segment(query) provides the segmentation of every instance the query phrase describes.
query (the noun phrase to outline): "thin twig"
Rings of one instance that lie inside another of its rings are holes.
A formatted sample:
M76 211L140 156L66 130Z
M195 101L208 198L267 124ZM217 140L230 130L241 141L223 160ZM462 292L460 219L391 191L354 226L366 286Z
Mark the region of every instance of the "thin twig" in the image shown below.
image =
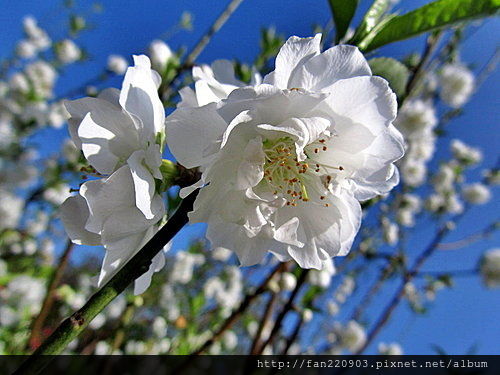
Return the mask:
M368 347L388 321L404 296L405 292L405 287L418 273L421 267L425 262L433 253L436 250L437 246L440 242L450 230L450 226L444 224L437 232L430 244L427 247L415 261L411 270L405 273L401 284L397 291L384 310L381 315L368 334L364 345L356 351L355 355L361 354ZM465 209L464 212L456 217L455 223L463 217L466 211Z
M197 349L191 353L175 372L176 373L184 369L190 362L192 358L205 352L212 344L216 342L219 337L236 322L241 315L246 311L254 299L255 299L265 291L269 283L276 273L286 266L286 263L281 263L274 268L271 272L255 291L246 295L237 309L229 316L218 330L213 334L211 338L207 340Z
M432 34L428 36L425 47L423 55L421 59L415 69L413 74L409 80L406 87L406 94L401 104L401 107L407 99L411 97L413 91L416 87L425 71L425 68L429 60L437 47L442 36L443 32L441 31L436 34Z
M222 27L236 10L243 0L232 0L214 22L209 29L201 38L192 50L188 54L172 79L167 82L162 83L162 86L165 87L164 92L161 87L160 89L162 99L168 99L172 94L172 84L176 82L184 71L191 68L198 57L209 43L211 39Z
M297 280L297 283L288 300L280 313L277 318L269 336L264 342L261 347L258 354L261 354L264 350L274 339L277 334L281 329L283 321L288 312L292 310L294 305L294 301L303 284L305 283L309 270L303 270Z
M487 237L494 232L499 229L499 222L495 221L489 225L482 231L478 233L473 234L463 239L457 241L445 243L439 243L436 247L440 250L455 250L464 247Z
M43 338L43 328L54 302L55 293L56 289L59 285L69 260L70 255L75 245L69 240L54 272L48 286L46 295L39 313L33 323L30 336L28 342L29 347L34 350L39 346L41 341Z
M251 346L250 355L254 355L258 353L262 342L262 334L264 330L271 318L272 314L277 298L278 294L273 292L267 304L264 312L263 317L260 322L257 332Z

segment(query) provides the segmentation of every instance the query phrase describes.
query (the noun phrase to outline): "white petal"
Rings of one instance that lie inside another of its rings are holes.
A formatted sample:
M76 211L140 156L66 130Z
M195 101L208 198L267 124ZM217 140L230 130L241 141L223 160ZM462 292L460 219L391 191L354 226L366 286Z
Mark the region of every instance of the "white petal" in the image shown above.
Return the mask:
M62 204L59 210L59 215L62 221L66 231L72 242L77 244L94 245L101 245L101 238L98 234L85 230L85 225L89 216L89 209L86 201L80 194L69 198Z
M289 79L294 76L294 72L314 56L318 55L320 52L320 48L321 34L317 34L312 38L301 38L294 36L290 37L281 48L276 58L275 66L275 70L264 78L264 83L268 83L283 89L295 87L293 86L289 86Z
M341 126L349 126L351 122L363 124L374 136L385 130L395 118L397 106L396 97L389 87L387 81L379 77L363 76L338 81L333 85L329 89L331 93L325 100L335 113L335 128L341 130Z
M178 162L187 168L193 168L205 164L207 160L205 150L214 144L222 135L227 126L227 124L217 113L214 109L215 104L210 104L206 106L198 108L179 108L168 117L166 122L167 132L167 143L170 150L176 158Z
M262 179L264 175L264 169L265 155L262 149L262 141L260 137L254 139L249 141L243 152L242 159L237 172L236 185L236 189L242 190L257 185Z
M149 139L153 139L156 133L161 132L164 124L165 114L163 106L157 92L158 74L151 70L151 65L148 57L144 55L134 56L135 67L129 67L125 75L119 101L122 107L139 118L142 123L145 138Z
M152 199L155 193L155 184L154 177L145 165L145 160L146 154L144 150L137 150L126 160L132 174L133 181L135 188L135 204L148 220L155 216L152 210L151 203L152 205Z
M160 271L164 267L165 263L165 256L162 250L152 260L152 262L147 272L142 275L137 279L135 280L134 287L134 295L139 295L145 292L150 286L153 273Z
M303 88L308 90L317 92L324 90L328 91L328 87L339 80L359 76L371 76L371 70L366 60L361 52L356 47L345 45L340 45L331 48L324 52L318 55L313 57L296 69L288 84L289 87Z
M134 185L131 173L128 166L123 166L115 172L109 178L104 179L89 181L83 184L80 189L80 193L86 200L90 210L90 216L85 227L86 229L95 233L100 233L103 227L104 222L108 216L117 210L117 208L131 207L135 206L135 200Z

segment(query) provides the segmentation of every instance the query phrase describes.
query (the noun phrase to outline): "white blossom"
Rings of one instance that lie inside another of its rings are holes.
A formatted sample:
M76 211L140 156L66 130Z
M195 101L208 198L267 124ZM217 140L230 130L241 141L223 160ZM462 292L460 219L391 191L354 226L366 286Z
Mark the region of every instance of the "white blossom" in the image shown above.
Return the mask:
M283 272L280 277L279 283L280 285L280 289L284 291L292 291L296 286L297 280L294 274L293 274L289 272Z
M205 257L201 254L195 254L184 251L181 251L175 254L175 261L170 274L169 277L170 282L174 283L187 284L192 280L194 268L201 265L205 263Z
M484 204L488 202L491 198L491 193L487 186L483 184L479 183L472 183L474 184L467 185L462 188L462 195L465 201L472 204Z
M482 159L482 153L480 149L469 146L464 143L461 140L455 139L451 141L450 146L453 156L459 161L466 164L475 164L479 163Z
M307 279L310 284L314 286L319 286L323 288L327 288L330 284L332 276L335 275L336 272L334 263L332 259L326 259L323 263L322 268L318 270L313 269L307 274Z
M69 64L74 62L80 59L82 53L80 49L73 40L69 39L65 39L57 44L56 52L59 60L64 64Z
M0 189L0 229L16 228L21 217L24 206L24 200L8 191Z
M17 43L16 48L16 53L19 57L29 59L27 58L31 58L35 56L38 50L37 46L31 41L29 40L21 40Z
M45 189L42 195L45 200L57 206L61 205L65 200L71 196L70 190L70 186L65 183L61 183L56 185L49 188Z
M475 87L475 77L469 69L463 65L458 63L451 63L443 66L439 76L441 87L440 95L442 100L449 105L456 108L463 106L469 99L473 92Z
M416 99L405 103L403 107L400 110L394 123L394 124L402 133L406 140L411 140L420 138L420 137L428 135L430 130L432 130L438 123L434 107L430 101L424 101L420 99Z
M28 16L23 19L23 25L24 31L28 37L31 42L35 45L37 49L41 51L46 49L51 46L51 41L49 37L45 31L39 27L35 18L31 16Z
M192 187L181 190L183 198L197 187L203 186L189 215L191 222L208 222L207 236L214 247L223 247L235 251L242 265L257 264L269 250L281 260L294 259L301 267L320 269L327 258L348 253L360 225L361 211L359 202L390 191L398 182L398 174L393 162L403 155L403 138L391 123L396 116L396 100L386 81L372 75L364 56L354 47L341 45L320 53L319 46L321 35L311 38L290 38L281 49L276 59L276 69L265 77L262 84L239 88L235 82L222 84L209 72L202 72L196 84L196 100L190 101L183 95L183 103L167 120L168 145L177 160L187 168L200 167L203 172L201 180ZM198 96L198 85L207 89Z
M148 54L151 60L152 68L161 73L165 71L168 61L174 56L169 46L163 41L158 39L152 41L149 46L148 50Z
M108 57L107 64L107 69L112 72L118 75L121 75L125 73L127 69L128 65L128 63L126 59L122 56L113 54Z
M362 348L366 341L366 334L364 328L360 324L355 321L351 320L344 325L337 324L334 328L334 332L339 346L353 353L357 351Z
M397 343L391 343L387 344L383 342L380 342L378 346L378 350L379 354L384 355L401 355L403 354L403 350L401 346Z
M385 242L390 245L393 246L397 244L399 239L399 229L398 225L392 222L388 219L384 217L382 220L382 224L383 236Z
M500 248L495 248L485 252L481 260L480 268L480 272L484 283L487 287L500 287Z

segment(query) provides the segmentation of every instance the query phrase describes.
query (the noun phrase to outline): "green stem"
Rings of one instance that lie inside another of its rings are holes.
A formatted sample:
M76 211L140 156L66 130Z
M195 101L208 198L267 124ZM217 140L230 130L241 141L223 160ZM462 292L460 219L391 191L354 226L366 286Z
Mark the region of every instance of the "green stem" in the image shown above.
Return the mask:
M148 269L152 259L180 230L188 221L187 213L192 210L193 203L197 194L193 192L188 198L184 199L178 210L158 232L113 278L91 297L84 306L62 322L51 335L21 366L13 375L38 374L57 355L74 339L84 330L96 315L100 312L130 284Z

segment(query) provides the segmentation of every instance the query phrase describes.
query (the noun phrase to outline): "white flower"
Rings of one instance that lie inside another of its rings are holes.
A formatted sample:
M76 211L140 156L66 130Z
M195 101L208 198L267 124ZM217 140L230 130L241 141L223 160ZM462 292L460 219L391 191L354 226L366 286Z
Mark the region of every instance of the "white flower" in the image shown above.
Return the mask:
M204 256L201 254L194 254L183 251L177 253L175 257L175 261L173 266L172 271L169 276L169 281L173 283L187 284L192 280L194 268L203 264L204 264L205 260Z
M488 251L483 255L480 266L480 270L483 280L484 284L489 287L500 287L500 248L495 248Z
M165 211L162 197L156 192L155 181L163 179L160 170L162 145L159 137L163 132L164 110L156 90L160 83L158 74L150 69L149 59L145 56L134 56L135 66L128 69L124 79L121 91L113 89L104 90L97 98L87 98L65 103L71 117L68 123L74 143L80 148L87 159L98 172L109 177L84 183L80 189L80 195L69 198L61 207L61 217L70 238L76 243L91 245L103 244L107 250L99 280L99 285L103 284L151 238L158 229L158 223L163 217ZM136 280L135 294L141 294L149 285L152 273L164 266L164 254L158 253L148 271Z
M59 129L65 124L69 117L69 115L64 106L62 102L56 102L50 105L48 116L48 121L51 126L57 129Z
M81 149L86 158L97 171L104 175L109 175L126 163L130 168L136 192L135 197L136 204L148 220L154 216L152 206L155 195L155 179L163 179L159 169L161 162L161 145L156 143L158 135L164 133L164 121L165 115L163 106L158 96L157 89L160 83L160 79L157 73L151 69L149 60L145 55L134 56L135 66L128 69L124 79L121 92L115 89L107 89L101 92L97 98L86 98L65 102L66 107L71 116L68 122L69 130L75 145Z
M467 164L475 164L479 163L482 159L482 153L480 149L472 147L468 145L457 139L451 141L450 147L453 155L458 161Z
M382 342L378 344L378 348L379 354L384 355L401 355L403 354L403 350L401 346L397 343L393 343L387 344Z
M0 189L0 230L10 228L16 228L21 217L24 206L24 200L8 191Z
M388 219L385 216L382 220L383 237L385 242L390 245L393 246L397 244L399 239L399 229L398 225L392 222Z
M400 167L401 174L404 181L407 185L415 187L421 186L425 182L427 175L427 170L426 166L424 162L419 160L411 158L403 161Z
M441 86L441 90L440 95L442 100L449 105L456 108L463 106L469 99L474 90L475 84L475 78L471 71L462 64L455 63L453 64L448 64L444 65L440 73L439 78Z
M289 272L283 272L280 277L279 283L280 285L280 289L284 291L292 291L296 286L297 280L294 274L293 274Z
M319 270L312 270L308 273L307 278L309 283L314 286L319 286L323 288L327 288L330 284L332 278L336 273L335 265L332 259L327 259L323 261L322 268Z
M334 332L337 338L338 344L343 348L353 353L357 351L362 348L366 341L366 334L364 328L360 324L355 321L351 320L344 326L337 324L334 329Z
M37 48L35 44L32 41L28 40L22 40L17 43L16 48L16 53L19 57L24 58L31 58L35 56L37 52Z
M462 194L465 201L472 204L484 204L488 202L491 198L491 193L489 189L484 185L480 183L475 183L462 187Z
M56 50L57 56L60 61L65 64L69 64L74 62L80 59L81 55L81 51L79 47L75 44L73 40L66 39L57 44Z
M47 201L57 206L61 205L65 200L71 196L69 184L61 183L47 189L43 193L43 198Z
M39 60L34 62L30 64L26 67L26 75L30 81L36 94L44 98L48 98L52 97L53 93L53 88L58 74L54 68L48 63L44 61Z
M202 179L194 186L181 191L182 197L203 184L190 217L190 222L208 222L207 236L214 247L223 247L236 252L242 265L252 265L260 262L269 250L281 260L293 258L304 268L321 268L327 258L348 253L360 225L361 211L359 202L390 191L398 182L398 174L393 162L403 155L403 138L392 124L396 113L396 100L386 81L372 75L364 56L353 46L336 46L320 54L319 46L321 35L312 38L290 38L280 51L276 60L276 69L264 78L264 83L251 87L223 86L219 96L215 95L212 103L199 107L181 106L167 120L168 145L177 160L187 168L200 167L203 172ZM216 85L209 76L205 83L214 94Z
M28 37L31 42L35 45L38 50L43 50L49 47L51 43L51 41L46 32L38 26L35 18L31 16L28 16L23 19L23 25L24 31Z
M166 43L161 40L153 40L150 44L148 50L148 54L151 60L152 68L161 73L164 72L168 62L173 56L173 54L170 48Z
M431 102L418 99L407 102L404 105L400 110L394 124L403 134L406 140L411 139L417 139L434 128L437 124L437 119L434 108Z
M441 164L437 173L437 174L433 176L432 181L434 188L437 192L445 192L453 190L453 184L455 180L455 172L452 165L446 164Z
M121 75L125 73L127 69L128 65L127 61L126 60L123 56L117 55L111 55L108 57L107 64L107 69L112 72L118 75Z

